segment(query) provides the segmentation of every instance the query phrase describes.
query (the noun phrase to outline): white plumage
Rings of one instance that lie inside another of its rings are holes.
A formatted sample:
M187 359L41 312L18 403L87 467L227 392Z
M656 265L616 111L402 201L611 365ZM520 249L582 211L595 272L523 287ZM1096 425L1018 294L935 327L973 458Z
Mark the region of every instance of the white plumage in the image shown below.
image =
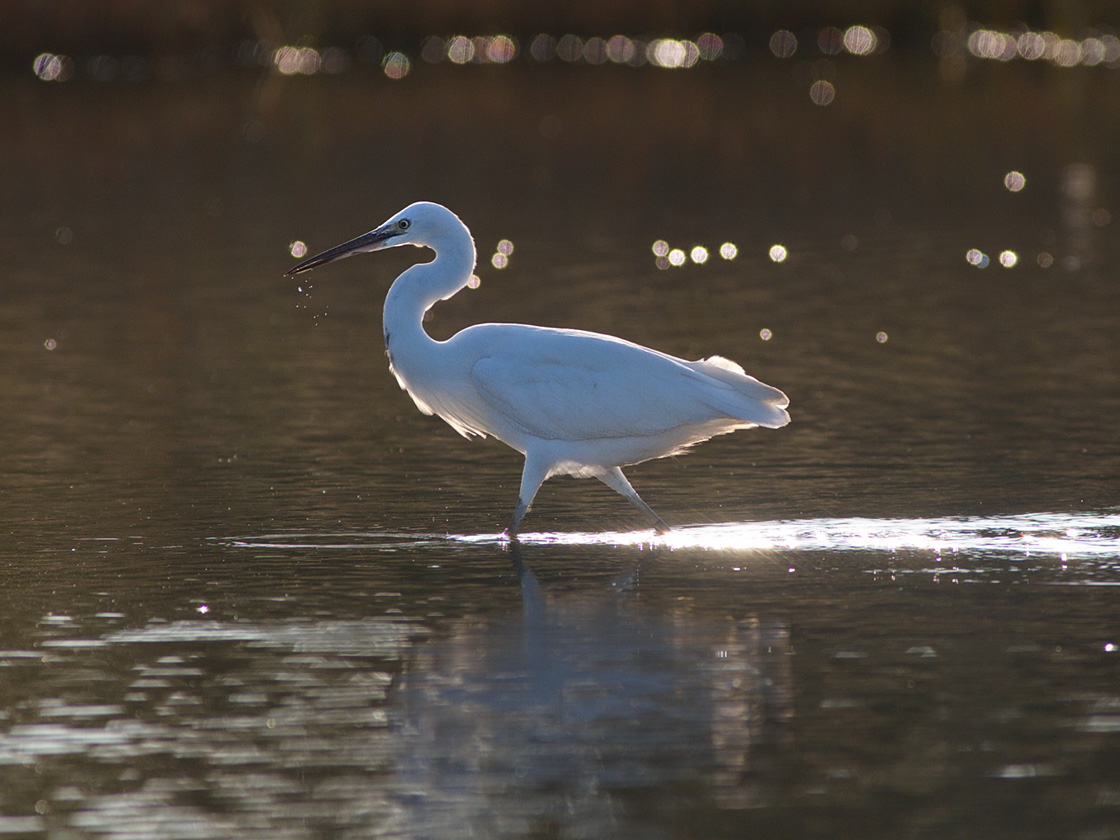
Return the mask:
M443 342L431 339L422 328L423 315L431 306L467 286L477 257L470 232L453 213L440 205L422 202L410 205L376 229L300 263L286 274L292 275L349 255L405 244L431 247L435 260L410 267L397 278L386 297L383 325L391 371L422 412L439 416L463 436L492 435L526 456L518 503L506 534L514 537L542 482L554 474L599 478L643 511L657 530L668 530L664 522L641 500L619 468L673 454L713 436L756 426L779 428L789 423L786 395L746 374L738 364L718 356L690 362L611 336L582 331L509 324L472 325Z

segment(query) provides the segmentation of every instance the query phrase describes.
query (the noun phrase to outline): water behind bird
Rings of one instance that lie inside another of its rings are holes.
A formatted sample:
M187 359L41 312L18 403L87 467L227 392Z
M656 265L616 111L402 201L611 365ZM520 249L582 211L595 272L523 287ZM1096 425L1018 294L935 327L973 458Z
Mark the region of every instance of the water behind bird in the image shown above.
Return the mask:
M0 831L47 835L380 836L740 836L786 832L855 837L966 833L982 823L993 838L1108 833L1120 778L1108 756L1120 727L1114 594L1120 582L1117 417L1116 252L1102 208L1116 215L1103 124L1067 111L1068 87L1021 64L999 65L1000 81L944 88L958 120L928 118L909 76L845 64L831 105L812 104L796 69L608 75L588 89L579 73L542 74L527 111L521 91L445 61L396 82L349 77L274 79L277 101L248 79L215 80L214 87L98 86L98 126L114 141L90 145L76 87L57 86L13 99L15 132L0 137L12 199L3 206L5 364L0 366L0 450L4 481L0 656ZM420 197L444 201L464 216L480 244L482 288L437 306L427 327L439 338L486 319L580 327L623 336L689 358L721 353L791 395L791 426L718 438L686 456L633 469L635 488L676 529L660 539L608 488L561 478L544 485L519 547L498 539L517 489L521 458L497 443L468 441L418 413L387 372L379 316L388 282L424 254L410 250L344 263L313 286L283 278L293 239L327 248ZM1007 116L1009 100L1068 116L1070 131L1039 145L1037 120ZM868 170L866 137L889 128L871 113L891 113L891 156ZM663 269L649 246L661 240L686 258ZM504 238L517 246L501 270L489 260ZM852 108L858 78L877 107ZM1018 193L1001 183L1012 170L1026 177ZM978 125L1002 142L973 143ZM758 113L785 115L760 132ZM153 212L152 195L181 197Z

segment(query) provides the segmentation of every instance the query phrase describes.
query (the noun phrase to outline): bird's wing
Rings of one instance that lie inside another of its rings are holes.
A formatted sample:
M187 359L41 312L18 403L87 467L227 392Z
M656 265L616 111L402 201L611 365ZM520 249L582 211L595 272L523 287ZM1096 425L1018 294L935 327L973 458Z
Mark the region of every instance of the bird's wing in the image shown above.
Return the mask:
M553 440L595 440L657 435L682 426L707 423L723 417L739 419L738 425L783 425L764 410L757 419L734 400L754 410L755 406L784 416L784 412L755 398L742 395L733 385L709 375L701 368L707 362L688 362L621 340L578 331L540 330L517 335L517 340L501 342L472 366L471 378L480 396L505 418L535 437ZM784 399L782 393L740 373L738 377Z

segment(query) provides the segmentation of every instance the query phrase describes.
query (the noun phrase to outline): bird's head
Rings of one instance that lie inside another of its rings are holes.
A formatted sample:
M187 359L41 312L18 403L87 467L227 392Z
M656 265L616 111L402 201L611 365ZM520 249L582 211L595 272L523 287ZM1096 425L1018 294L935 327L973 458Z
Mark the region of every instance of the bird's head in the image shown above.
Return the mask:
M408 206L376 228L349 241L307 259L288 270L284 276L291 276L351 255L370 252L406 244L434 247L437 243L461 231L466 233L466 228L456 215L441 205L429 202L418 202Z

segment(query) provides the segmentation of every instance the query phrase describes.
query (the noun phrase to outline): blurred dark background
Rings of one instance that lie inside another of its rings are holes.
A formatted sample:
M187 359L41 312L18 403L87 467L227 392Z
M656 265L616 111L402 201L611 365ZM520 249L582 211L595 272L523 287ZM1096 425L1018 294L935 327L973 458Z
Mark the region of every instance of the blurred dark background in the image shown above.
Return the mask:
M798 29L857 23L882 27L890 32L893 49L928 50L933 34L956 21L972 20L989 27L1053 30L1066 37L1076 37L1086 29L1120 25L1120 5L1110 0L994 0L990 2L941 3L888 0L839 0L775 2L603 0L599 2L525 3L518 0L477 0L468 4L453 0L339 0L308 3L286 0L200 0L166 3L139 0L10 0L0 5L0 54L8 71L25 69L29 60L44 50L81 56L97 53L131 54L148 58L195 53L225 56L245 39L277 42L349 45L372 33L397 50L416 46L423 37L434 34L504 32L522 39L543 32L609 36L617 32L651 37L687 35L706 31L743 33L746 47L763 50L774 28Z

